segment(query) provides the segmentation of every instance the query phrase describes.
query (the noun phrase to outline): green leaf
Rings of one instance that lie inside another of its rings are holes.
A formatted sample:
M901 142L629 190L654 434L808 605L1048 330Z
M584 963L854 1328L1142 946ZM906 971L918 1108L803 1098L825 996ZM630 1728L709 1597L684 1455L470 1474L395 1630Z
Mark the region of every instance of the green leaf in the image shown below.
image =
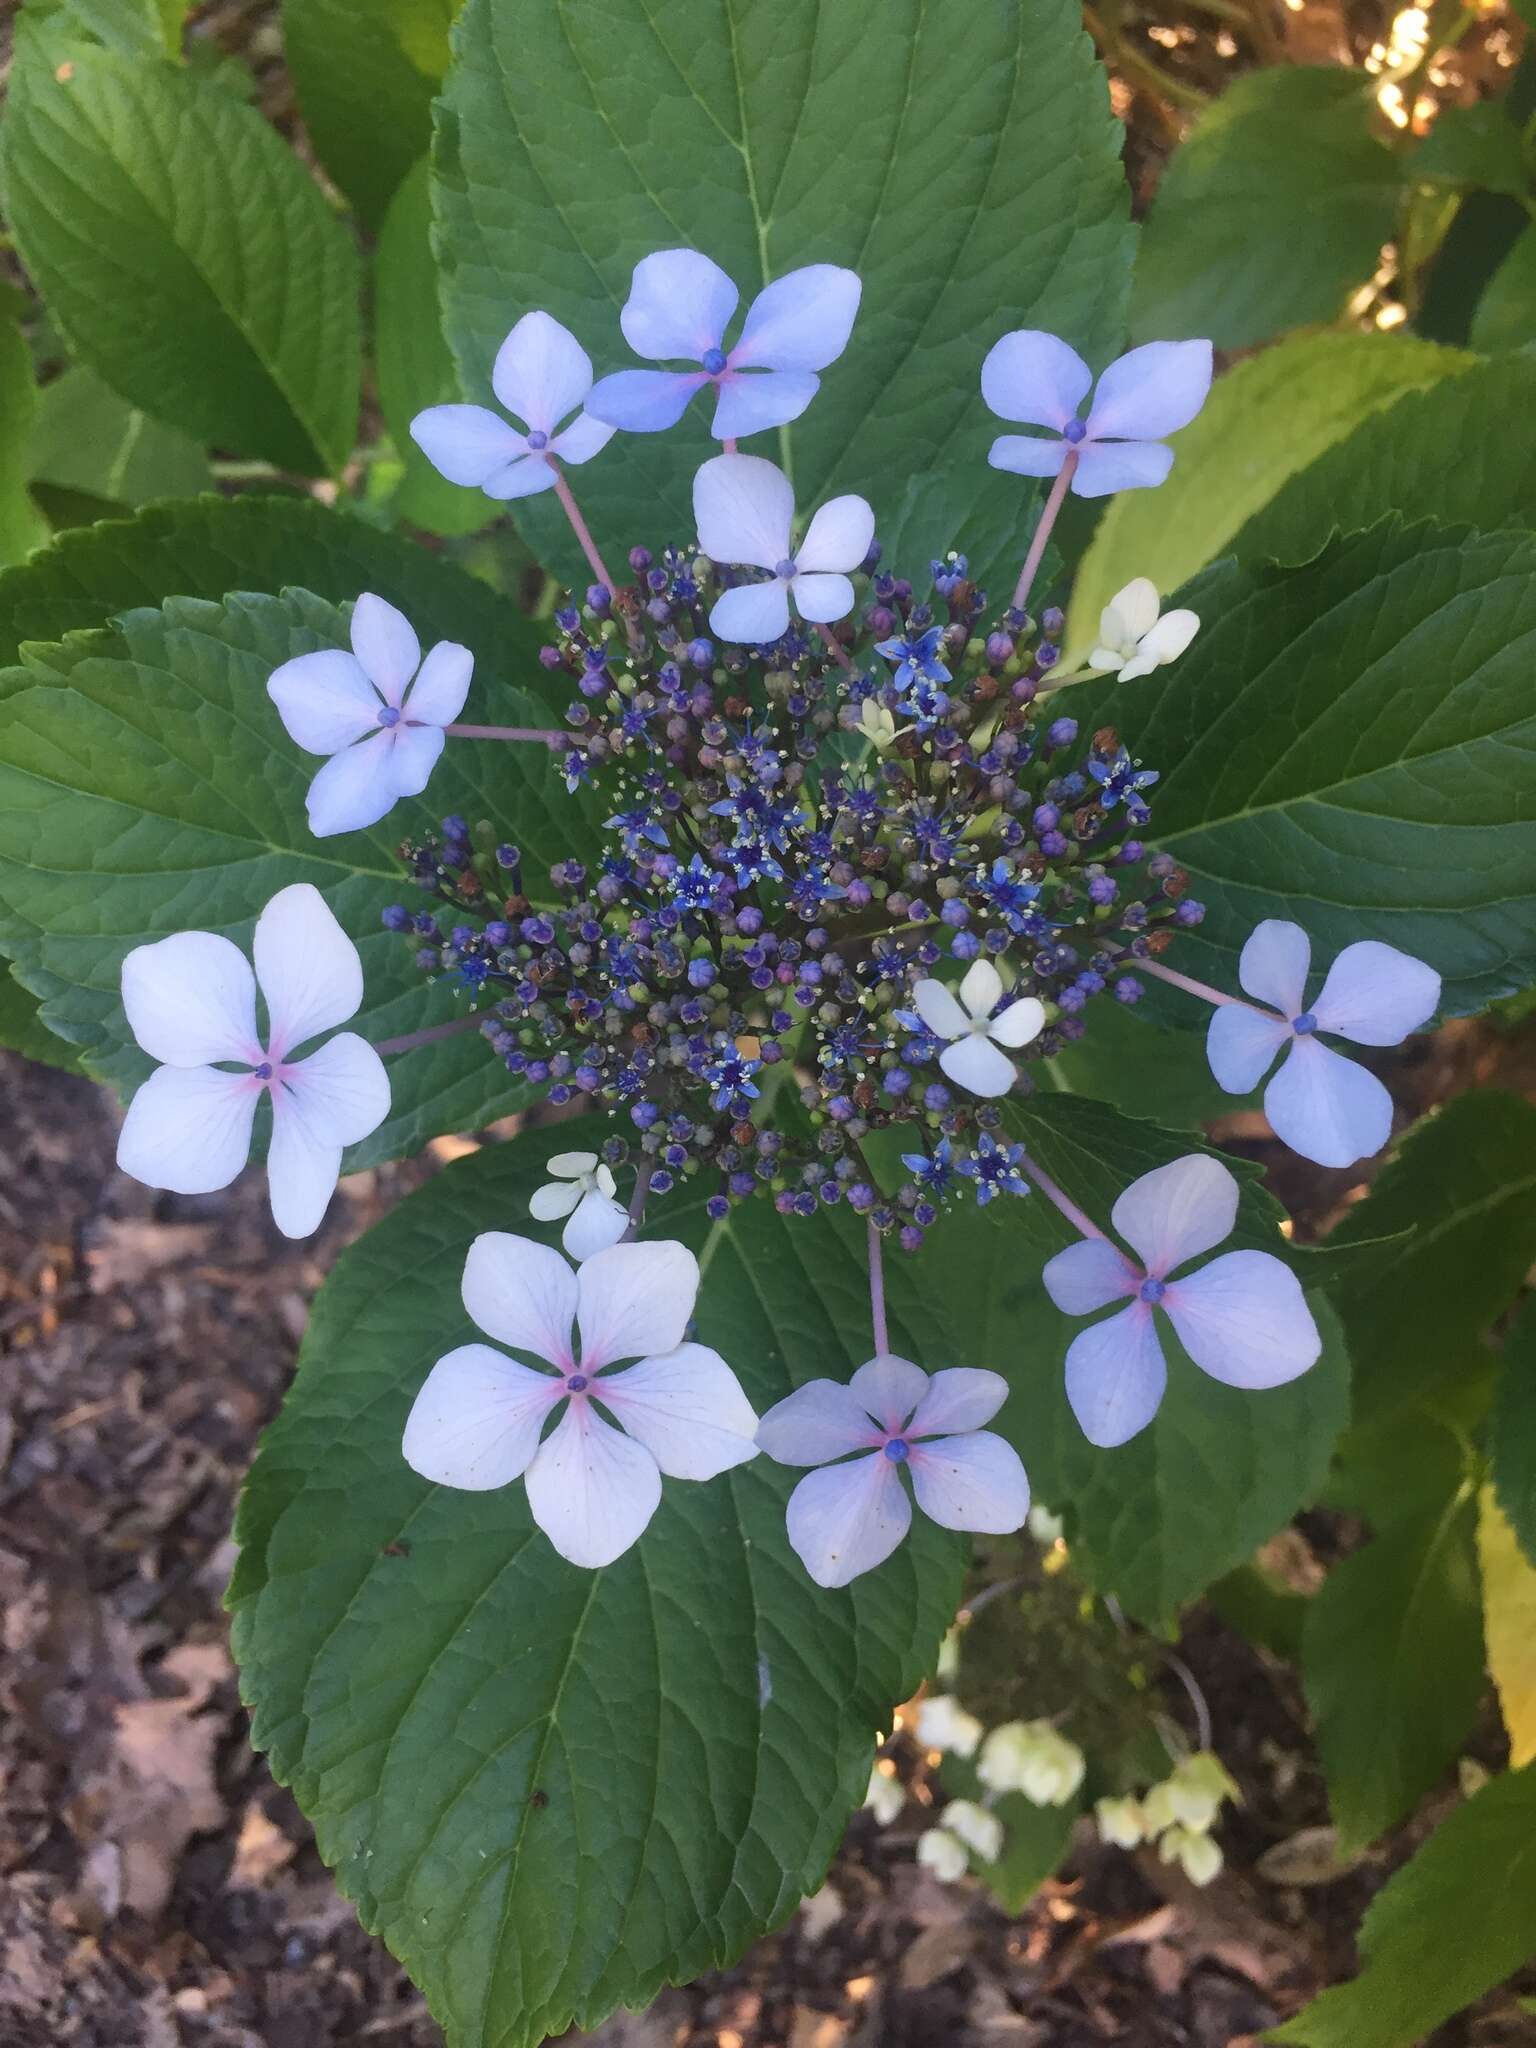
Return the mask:
M1373 1421L1416 1400L1431 1388L1476 1371L1486 1356L1481 1340L1516 1295L1536 1252L1536 1106L1506 1092L1477 1091L1455 1098L1413 1128L1375 1181L1368 1197L1350 1209L1328 1242L1339 1249L1403 1231L1408 1233L1340 1303L1355 1368L1355 1419Z
M805 508L836 492L864 492L885 522L912 506L886 557L914 573L952 544L972 546L977 571L997 582L999 542L1028 530L1029 488L985 465L996 428L977 387L984 351L1009 327L1045 326L1101 364L1119 343L1131 246L1117 124L1075 0L1005 0L969 11L961 35L948 11L904 0L788 0L770 9L731 0L677 0L661 14L642 0L576 10L552 0L469 0L459 23L434 149L434 197L449 335L468 397L485 394L492 356L516 316L542 306L577 332L600 372L634 362L616 326L635 261L657 248L704 248L736 280L745 304L766 281L814 261L847 264L862 276L865 295L851 343L802 421L752 446L787 462ZM713 447L699 403L669 434L619 437L572 481L607 555L692 536L691 477ZM516 517L560 573L588 580L569 534L548 497L519 501Z
M431 143L431 104L449 63L449 31L459 0L282 0L284 48L307 129L323 165L368 225L377 229L400 182Z
M70 36L83 36L126 57L150 61L178 53L185 7L181 0L27 0L28 20L47 20L52 27Z
M1311 561L1334 534L1371 526L1391 512L1409 520L1430 517L1443 523L1529 530L1536 521L1536 453L1525 436L1508 432L1508 423L1536 405L1536 360L1519 359L1476 365L1421 391L1406 394L1372 416L1287 483L1242 527L1232 550L1244 565L1272 559L1290 565ZM1442 459L1446 448L1457 450L1454 462Z
M110 507L137 507L157 498L191 496L210 487L209 467L203 450L193 441L130 405L90 370L71 367L43 387L28 449L32 482L83 494Z
M1268 2038L1315 2048L1412 2048L1429 2037L1442 2021L1518 1970L1536 1949L1536 1768L1535 1764L1495 1779L1445 1819L1411 1861L1397 1871L1372 1901L1361 1930L1362 1972L1351 1982L1328 1990Z
M1501 1372L1489 1425L1489 1448L1496 1495L1527 1556L1536 1564L1536 1298L1529 1297L1504 1342Z
M339 468L352 449L360 370L357 261L349 237L288 145L254 110L188 72L30 33L23 21L11 80L4 137L5 200L20 253L74 354L131 403L198 439L308 474Z
M29 349L17 325L0 309L0 564L16 561L47 539L47 525L26 491L30 473L28 449L36 408L36 392Z
M389 208L377 244L375 282L375 341L380 402L405 472L392 504L397 516L438 534L460 535L477 530L496 516L496 509L483 493L451 484L434 469L409 436L411 419L426 406L459 400L458 378L443 334L437 296L437 271L429 241L431 222L426 163L423 158L403 180Z
M1470 335L1474 347L1491 353L1525 347L1536 338L1536 227L1526 227L1492 276L1477 303Z
M1092 645L1103 605L1134 576L1146 575L1166 595L1220 554L1250 519L1265 507L1282 485L1333 446L1349 438L1361 420L1412 388L1440 391L1445 380L1471 368L1471 356L1406 337L1350 333L1297 336L1238 363L1217 381L1201 414L1177 437L1175 465L1168 482L1155 491L1126 491L1110 499L1074 582L1067 637L1069 662Z
M1500 101L1464 106L1449 105L1440 111L1431 130L1407 160L1409 176L1427 183L1463 188L1478 188L1522 198L1530 182L1520 131Z
M25 985L41 997L44 1024L80 1049L88 1070L128 1090L149 1071L127 1031L117 991L121 958L131 946L183 928L220 931L245 945L258 911L278 888L312 881L360 948L368 993L353 1028L373 1040L399 1035L462 1014L466 1002L443 980L429 986L414 967L410 942L381 930L380 909L411 891L397 851L401 838L429 829L445 805L429 796L403 803L371 830L320 841L310 836L303 797L318 764L289 741L264 691L272 667L320 645L347 644L343 618L332 607L302 591L280 597L232 596L222 605L184 598L122 616L115 629L28 649L23 667L0 673L0 941ZM453 742L451 800L473 820L488 817L525 849L531 884L552 863L587 850L592 828L542 749ZM395 1106L383 1126L349 1156L354 1167L414 1150L434 1134L486 1124L525 1098L475 1032L411 1051L390 1065ZM483 648L472 701L528 724L539 707L503 682L505 649ZM416 611L424 642L436 638L435 621Z
M600 1139L609 1126L600 1118L485 1151L446 1170L343 1256L317 1300L285 1411L264 1440L241 1504L230 1606L254 1738L309 1815L342 1887L423 1988L452 2048L523 2048L732 1959L815 1887L868 1778L874 1733L930 1666L960 1590L961 1544L922 1518L891 1561L844 1593L819 1592L787 1549L782 1511L798 1474L760 1459L707 1485L667 1482L660 1510L638 1545L608 1570L586 1574L565 1564L532 1525L522 1485L477 1495L427 1485L403 1464L399 1441L413 1395L436 1357L472 1334L458 1295L464 1252L487 1223L517 1228L552 1149ZM757 1203L712 1228L691 1190L658 1209L657 1229L702 1249L698 1336L728 1358L760 1411L807 1377L846 1374L869 1350L861 1225L827 1214L807 1229Z
M365 589L385 595L416 623L424 641L445 636L472 647L484 672L538 687L537 634L525 617L486 584L433 557L411 542L304 498L252 494L150 506L134 519L101 522L88 530L65 534L22 566L0 573L0 661L12 662L25 640L61 640L67 632L99 626L116 613L178 595L220 599L230 590L303 587L335 602L349 602Z
M1372 83L1353 68L1281 67L1251 71L1235 81L1198 120L1164 173L1141 238L1132 303L1132 329L1136 340L1205 335L1221 348L1248 347L1292 327L1337 320L1349 293L1372 275L1394 223L1400 191L1400 165L1369 131Z
M1060 1093L1096 1098L1132 1117L1150 1118L1165 1125L1190 1126L1227 1113L1231 1102L1212 1078L1202 1039L1189 1032L1169 1031L1138 1016L1134 1008L1118 1003L1096 1004L1085 1036L1045 1063L1048 1083Z
M1387 524L1340 541L1299 570L1214 565L1180 595L1206 622L1188 653L1154 679L1074 688L1071 705L1086 731L1111 723L1162 779L1152 799L1155 840L1191 872L1191 893L1209 907L1204 924L1179 936L1178 968L1229 989L1236 987L1236 953L1261 917L1291 918L1308 928L1319 965L1352 941L1373 936L1429 961L1444 976L1443 1012L1470 1012L1536 978L1536 801L1526 763L1536 739L1536 704L1528 685L1536 653L1536 542L1522 535L1477 536ZM1207 1012L1181 998L1181 1014L1203 1025Z
M81 1071L76 1049L57 1037L44 1026L39 1015L37 999L15 979L8 962L0 958L0 1045L39 1062L71 1071Z
M1360 1550L1338 1564L1308 1606L1303 1626L1302 1675L1342 1850L1345 1854L1372 1841L1400 1818L1439 1781L1472 1731L1484 1689L1482 1623L1474 1543L1476 1501L1474 1489L1464 1483L1447 1499L1396 1517Z

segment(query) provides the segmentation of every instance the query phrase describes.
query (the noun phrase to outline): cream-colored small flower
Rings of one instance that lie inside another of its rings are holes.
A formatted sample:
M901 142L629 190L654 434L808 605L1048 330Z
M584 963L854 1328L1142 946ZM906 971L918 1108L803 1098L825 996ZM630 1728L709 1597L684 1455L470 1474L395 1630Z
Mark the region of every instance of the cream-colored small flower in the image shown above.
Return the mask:
M958 1799L949 1803L940 1816L941 1828L958 1837L968 1850L987 1862L995 1862L1001 1851L1004 1833L1002 1824L996 1815L976 1802Z
M872 1770L864 1806L872 1812L880 1826L888 1826L902 1810L906 1802L905 1788L895 1775L882 1772L877 1766Z
M936 1695L924 1699L919 1705L917 1719L917 1737L925 1747L970 1758L975 1752L984 1732L983 1724L965 1710L951 1695Z
M897 728L893 714L869 696L861 702L858 731L881 753L894 744L897 738L910 728Z
M1150 579L1138 576L1113 596L1101 614L1098 642L1087 658L1089 668L1100 671L1116 669L1119 681L1142 677L1182 655L1199 629L1199 615L1182 607L1159 616L1159 594Z
M943 1882L954 1882L964 1875L968 1867L967 1850L958 1837L943 1827L928 1829L919 1837L916 1846L916 1860Z
M557 1178L537 1189L529 1201L530 1214L539 1222L567 1218L561 1244L569 1257L579 1263L619 1241L628 1226L628 1211L615 1199L616 1185L611 1169L593 1152L574 1152L552 1155L546 1166Z
M1060 1806L1072 1798L1082 1781L1086 1766L1082 1750L1044 1720L1028 1722L1016 1721L993 1730L983 1743L977 1769L981 1781L997 1793L1016 1790L1038 1806Z
M1179 1764L1166 1783L1167 1805L1170 1821L1198 1832L1206 1832L1215 1824L1224 1800L1240 1801L1240 1789L1217 1756L1211 1750L1193 1753Z
M1134 1797L1103 1797L1096 1802L1094 1811L1100 1837L1105 1842L1127 1849L1136 1848L1147 1836L1148 1830L1145 1813L1140 1803Z
M1222 1851L1214 1837L1176 1824L1164 1831L1158 1843L1159 1859L1165 1863L1178 1862L1191 1882L1200 1888L1210 1883L1220 1871L1223 1861Z
M1049 1548L1062 1538L1064 1531L1064 1519L1039 1505L1031 1507L1026 1524L1030 1536L1043 1548Z

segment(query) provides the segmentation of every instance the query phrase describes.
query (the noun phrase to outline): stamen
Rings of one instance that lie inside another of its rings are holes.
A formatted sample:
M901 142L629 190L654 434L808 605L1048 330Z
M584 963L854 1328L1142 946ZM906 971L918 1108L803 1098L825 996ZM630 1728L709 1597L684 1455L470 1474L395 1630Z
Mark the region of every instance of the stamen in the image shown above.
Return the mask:
M263 1083L269 1082L273 1074L273 1067L270 1062L264 1061L254 1069L254 1078Z
M578 1371L568 1376L566 1383L567 1391L573 1394L584 1392L588 1385L588 1377Z

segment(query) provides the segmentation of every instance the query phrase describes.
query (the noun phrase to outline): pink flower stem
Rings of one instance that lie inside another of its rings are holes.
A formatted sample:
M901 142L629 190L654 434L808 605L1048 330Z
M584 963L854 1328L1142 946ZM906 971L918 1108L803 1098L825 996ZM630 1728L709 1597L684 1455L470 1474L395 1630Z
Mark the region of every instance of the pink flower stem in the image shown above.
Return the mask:
M823 623L818 625L818 631L828 649L846 670L852 670L853 664L849 655L828 624Z
M888 1353L889 1343L885 1301L883 1265L883 1250L881 1233L872 1220L868 1223L868 1250L871 1303L871 1315L875 1353L879 1357Z
M1024 610L1048 540L1077 468L1079 460L1079 450L1068 446L1061 468L1050 491L1024 561L1013 597L1013 609L1020 611Z
M1217 1006L1230 1005L1253 1008L1257 1006L1243 1002L1241 998L1228 995L1200 981L1148 959L1132 959L1130 963L1135 972L1149 974Z
M598 579L613 598L618 588L606 567L566 480L556 464L551 463L555 478L554 489L577 539Z
M395 1038L375 1043L374 1050L382 1056L394 1055L471 1030L478 1030L485 1019L473 1014L460 1017Z
M1040 1190L1085 1238L1106 1240L1106 1233L1097 1226L1026 1153L1022 1168Z
M451 723L444 728L446 735L453 738L516 742L539 743L555 748L562 748L566 745L568 736L558 729L490 725L466 723Z
M643 1221L646 1200L650 1183L654 1170L654 1162L646 1157L637 1165L635 1185L628 1205L629 1222L624 1234L625 1240L634 1239Z
M725 437L722 442L722 452L729 454L734 454L738 452L738 445L736 437Z

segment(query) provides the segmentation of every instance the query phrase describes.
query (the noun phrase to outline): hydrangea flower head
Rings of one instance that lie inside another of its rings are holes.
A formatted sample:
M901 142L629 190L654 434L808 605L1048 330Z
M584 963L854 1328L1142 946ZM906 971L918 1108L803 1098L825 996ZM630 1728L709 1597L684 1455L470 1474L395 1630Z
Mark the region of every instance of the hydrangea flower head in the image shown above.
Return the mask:
M1252 1250L1232 1251L1177 1279L1176 1270L1223 1242L1235 1227L1239 1190L1234 1175L1210 1156L1195 1153L1134 1180L1113 1205L1112 1224L1139 1254L1139 1265L1104 1237L1086 1238L1051 1258L1041 1275L1052 1302L1066 1314L1084 1316L1128 1296L1130 1305L1083 1331L1073 1341L1066 1356L1066 1393L1085 1436L1101 1449L1125 1443L1152 1421L1166 1389L1166 1365L1157 1329L1157 1314L1168 1316L1185 1350L1199 1368L1225 1384L1252 1390L1275 1387L1307 1371L1321 1353L1321 1338L1295 1275L1276 1256Z
M295 883L271 898L255 924L253 969L240 949L222 935L190 930L132 949L122 962L122 998L133 1037L160 1065L133 1097L119 1138L117 1161L122 1170L149 1186L191 1195L229 1186L248 1159L256 1106L265 1094L272 1100L272 1129L267 1162L273 1218L284 1235L301 1239L316 1230L338 1179L343 1148L369 1135L390 1111L390 1084L377 1051L356 1034L342 1031L300 1058L299 1048L353 1016L363 1000L363 974L357 950L313 885ZM264 1044L256 1017L258 986L268 1012Z
M1016 1068L1000 1048L1021 1049L1039 1035L1045 1024L1045 1009L1036 997L1021 998L993 1014L1004 993L1001 978L989 960L977 958L968 969L956 995L944 984L933 978L918 981L913 987L913 1004L920 1020L935 1037L945 1042L939 1056L939 1067L949 1078L975 1095L994 1098L1008 1093L1017 1078Z
M1009 1722L991 1731L982 1746L976 1772L983 1784L996 1793L1018 1791L1037 1806L1061 1806L1077 1792L1086 1771L1086 1760L1081 1749L1046 1720Z
M623 334L637 354L652 360L689 362L699 367L681 371L627 370L604 377L592 390L587 410L610 426L633 432L657 432L675 425L698 390L713 385L717 394L711 432L717 439L734 439L793 421L805 411L819 388L819 374L845 349L860 300L861 282L854 272L828 264L809 265L766 285L750 305L738 340L727 350L724 337L740 297L734 282L710 258L692 249L655 252L635 265L629 296L619 318Z
M363 829L383 818L399 799L422 794L445 744L445 729L462 711L470 685L474 657L466 647L447 641L436 643L423 661L418 637L407 619L384 599L366 592L355 601L350 626L352 650L324 649L290 659L271 672L266 688L290 737L308 752L330 756L311 782L306 801L310 825L317 838Z
M723 593L710 612L710 627L723 639L746 645L776 641L788 628L790 595L801 617L815 624L842 619L854 607L855 593L849 576L867 557L874 534L874 514L865 499L851 494L828 501L814 515L797 550L791 544L795 494L787 476L774 464L760 457L728 453L705 462L695 474L693 497L700 547L714 562L769 569L772 581L740 585Z
M1087 666L1098 671L1115 670L1120 682L1140 678L1175 660L1191 643L1200 625L1197 613L1180 607L1161 615L1158 591L1150 579L1138 576L1116 593L1101 612L1097 642L1087 657Z
M611 439L615 428L582 408L593 384L591 360L572 334L545 311L530 311L517 322L499 349L492 371L492 388L502 407L523 425L518 428L487 408L470 404L446 404L425 409L411 422L410 435L439 472L454 484L480 488L488 497L501 501L531 496L555 486L555 459L577 465L597 454Z
M807 1383L768 1411L758 1428L758 1445L779 1463L818 1467L798 1483L787 1506L788 1540L818 1585L838 1588L885 1561L911 1527L911 1505L900 1475L906 1467L919 1508L943 1527L1004 1534L1022 1526L1029 1507L1028 1483L1018 1455L1004 1439L982 1428L1006 1399L1007 1383L996 1373L966 1368L945 1369L931 1377L911 1362L885 1353L861 1366L846 1385L822 1378Z
M585 1569L607 1566L639 1539L659 1503L662 1477L707 1480L756 1456L754 1413L732 1370L715 1351L684 1339L700 1283L697 1260L674 1242L617 1244L597 1252L574 1270L553 1248L494 1231L475 1238L466 1260L462 1286L465 1309L478 1328L508 1349L535 1357L549 1370L537 1370L481 1342L461 1346L436 1362L414 1401L404 1432L403 1455L414 1471L437 1483L472 1491L492 1490L524 1477L532 1516L561 1556ZM639 1361L615 1373L615 1363Z
M566 1219L561 1242L568 1256L579 1263L620 1240L629 1224L627 1208L615 1199L616 1185L611 1169L593 1152L553 1154L546 1164L554 1179L536 1190L528 1203L531 1216L540 1221Z
M1005 435L994 441L988 457L991 466L1033 477L1057 477L1070 450L1078 455L1070 487L1076 495L1092 498L1131 488L1155 486L1166 479L1174 459L1163 438L1188 424L1203 407L1212 379L1212 348L1209 341L1153 342L1131 350L1108 367L1098 381L1086 420L1079 413L1095 381L1088 366L1066 342L1039 330L1017 330L1002 337L989 352L982 367L982 392L988 407L1001 418L1047 429L1045 437Z
M1441 977L1423 962L1374 939L1355 942L1339 953L1310 1008L1304 996L1310 963L1310 940L1300 925L1268 918L1257 925L1244 945L1239 963L1239 985L1268 1010L1233 1001L1217 1007L1208 1026L1207 1055L1215 1079L1229 1093L1252 1091L1282 1051L1285 1057L1265 1090L1264 1111L1277 1136L1298 1154L1324 1166L1343 1167L1382 1150L1391 1135L1392 1103L1388 1091L1372 1073L1321 1043L1317 1033L1331 1033L1363 1046L1395 1046L1430 1019L1440 999Z

